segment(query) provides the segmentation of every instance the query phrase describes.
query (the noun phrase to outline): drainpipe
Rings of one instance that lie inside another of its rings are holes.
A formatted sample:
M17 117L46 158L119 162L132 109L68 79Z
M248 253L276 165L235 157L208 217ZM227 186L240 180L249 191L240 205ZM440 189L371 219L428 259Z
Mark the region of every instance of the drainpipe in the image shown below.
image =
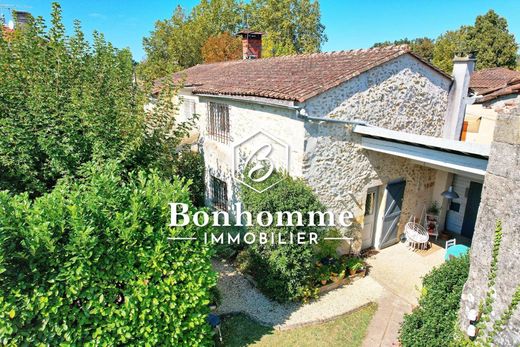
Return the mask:
M346 120L336 119L317 117L308 116L304 108L302 107L295 107L297 114L298 118L309 121L316 122L325 122L339 124L355 125L370 126L366 121L358 120Z

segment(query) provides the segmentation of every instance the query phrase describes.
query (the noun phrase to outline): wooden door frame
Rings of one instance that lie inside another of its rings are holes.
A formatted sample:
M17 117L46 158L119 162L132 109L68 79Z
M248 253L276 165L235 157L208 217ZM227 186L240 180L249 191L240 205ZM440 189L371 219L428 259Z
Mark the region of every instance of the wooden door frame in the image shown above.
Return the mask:
M366 196L371 192L375 192L375 198L373 203L374 213L373 223L371 233L371 242L369 246L363 248L363 245L361 245L361 249L365 249L373 247L376 245L376 238L378 230L379 225L380 205L381 200L380 199L380 192L381 186L375 186L367 189L365 196L365 209L366 207ZM363 225L362 234L364 231L364 223ZM361 242L363 239L363 233L362 235Z

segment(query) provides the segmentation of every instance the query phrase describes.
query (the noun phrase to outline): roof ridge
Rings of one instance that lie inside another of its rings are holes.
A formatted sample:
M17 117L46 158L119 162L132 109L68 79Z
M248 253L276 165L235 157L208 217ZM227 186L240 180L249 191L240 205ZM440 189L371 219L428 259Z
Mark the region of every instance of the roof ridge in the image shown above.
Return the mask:
M251 95L276 99L292 100L301 102L336 86L375 67L404 55L410 54L415 57L407 45L389 45L389 46L358 49L300 54L293 54L249 60L236 60L206 64L199 64L171 75L175 79L180 79L183 75L187 75L186 86L196 87L192 92L197 93L232 95ZM420 57L416 59L424 62ZM441 74L446 75L437 69Z

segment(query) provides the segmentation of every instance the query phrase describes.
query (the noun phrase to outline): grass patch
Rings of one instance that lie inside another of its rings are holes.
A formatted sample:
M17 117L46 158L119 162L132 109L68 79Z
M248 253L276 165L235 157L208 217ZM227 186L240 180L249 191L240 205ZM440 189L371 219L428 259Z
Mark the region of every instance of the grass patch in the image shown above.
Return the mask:
M276 331L271 327L262 326L249 318L245 315L238 315L225 318L222 323L223 343L217 343L217 346L235 347L250 346L262 347L273 346L295 347L310 346L314 347L325 346L348 346L350 347L361 346L368 326L377 308L377 304L373 303L352 313L322 324L302 327L284 331Z

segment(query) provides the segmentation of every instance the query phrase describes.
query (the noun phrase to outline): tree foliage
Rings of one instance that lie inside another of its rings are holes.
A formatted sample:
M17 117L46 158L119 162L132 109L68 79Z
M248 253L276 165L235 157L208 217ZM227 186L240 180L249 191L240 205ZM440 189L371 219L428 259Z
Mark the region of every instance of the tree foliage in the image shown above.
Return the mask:
M95 33L92 46L86 41L79 22L75 22L73 36L66 36L59 5L54 3L51 24L47 32L43 18L36 18L12 34L7 41L0 37L0 187L15 192L27 192L33 197L50 190L59 178L76 173L82 165L89 161L116 158L124 161L129 168L148 166L169 166L178 140L186 131L187 125L174 124L173 120L178 108L166 91L160 107L145 112L144 105L148 101L143 92L134 82L134 67L131 54L127 49L118 50L105 40L102 34ZM169 119L162 123L163 127L169 125L170 129L147 132L150 120L155 118Z
M205 63L212 63L233 60L242 59L242 43L240 39L232 36L227 32L208 38L202 47L201 50L204 62Z
M467 54L474 53L477 59L476 70L494 67L507 67L513 69L517 68L518 60L517 52L518 48L514 35L509 32L507 20L490 9L486 14L477 16L474 25L470 26L462 26L456 30L451 30L444 33L434 40L427 38L421 38L410 40L406 38L392 42L388 41L376 43L373 47L384 46L392 44L406 44L410 45L411 50L424 58L446 72L451 73L453 66L453 59L456 54Z
M492 10L490 10L484 15L477 16L474 26L469 27L468 32L468 43L471 51L475 52L477 56L477 69L481 69L500 66L511 68L515 69L518 47L514 35L509 32L507 20Z
M442 35L438 38L435 45L433 63L445 71L451 71L453 64L452 60L456 52L465 54L474 53L477 59L476 70L494 67L506 67L514 69L517 63L516 61L518 46L513 35L509 32L508 27L507 20L492 10L490 10L484 15L477 16L474 26L463 26L455 31L449 31Z
M169 214L168 203L172 201L190 204L188 188L183 180L165 181L155 172L142 171L129 174L112 161L103 165L93 164L85 168L83 177L77 180L62 179L53 191L31 201L27 194L13 195L0 191L0 342L4 345L43 345L50 346L69 345L104 346L127 345L155 345L188 346L208 345L212 342L210 328L206 321L211 288L216 284L216 275L211 269L209 248L203 241L171 242L166 238L177 235L192 236L205 231L191 224L182 228L168 228ZM190 213L198 211L191 206Z
M410 39L407 38L393 41L393 42L389 41L379 42L374 44L373 47L382 47L390 45L401 45L405 44L410 46L411 51L425 59L426 61L431 62L433 58L434 42L432 39L425 37L422 38Z
M453 60L456 54L464 54L464 52L468 52L467 37L467 33L468 27L462 27L458 30L454 31L448 31L440 36L436 41L434 48L432 63L447 73L451 73L453 66Z
M252 2L246 7L248 11L246 14L248 20L247 25L254 29L265 33L263 40L263 51L262 55L265 57L295 54L319 52L322 44L327 40L324 30L325 28L321 21L320 7L318 1L302 0L257 0Z
M143 42L146 58L139 66L139 75L141 79L148 82L172 72L187 68L203 62L204 58L202 48L211 37L216 37L224 33L236 34L242 27L264 32L264 56L319 52L322 44L326 39L321 21L319 3L311 0L255 0L245 3L238 0L203 0L188 13L180 6L176 9L171 18L156 22L155 29Z

